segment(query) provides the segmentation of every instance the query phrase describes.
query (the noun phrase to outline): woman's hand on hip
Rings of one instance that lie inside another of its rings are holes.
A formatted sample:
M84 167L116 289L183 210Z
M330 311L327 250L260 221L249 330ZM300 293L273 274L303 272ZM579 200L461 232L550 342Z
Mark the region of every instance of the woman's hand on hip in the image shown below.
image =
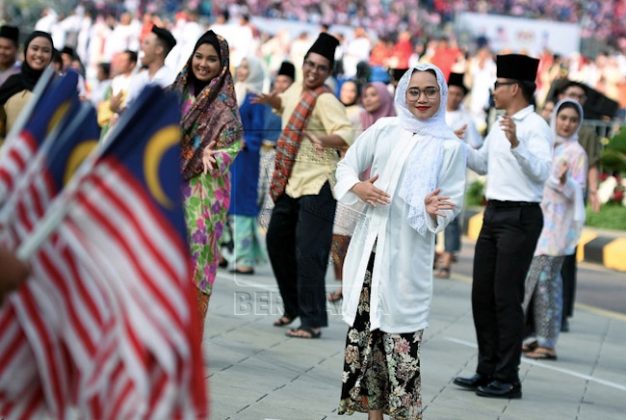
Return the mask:
M216 153L215 146L217 142L214 140L204 148L202 157L203 169L203 173L206 174L210 171L215 168L216 160L214 154Z
M391 198L389 194L373 185L380 176L376 175L365 181L359 182L352 187L351 191L357 195L362 201L372 206L381 205L386 205L391 202Z

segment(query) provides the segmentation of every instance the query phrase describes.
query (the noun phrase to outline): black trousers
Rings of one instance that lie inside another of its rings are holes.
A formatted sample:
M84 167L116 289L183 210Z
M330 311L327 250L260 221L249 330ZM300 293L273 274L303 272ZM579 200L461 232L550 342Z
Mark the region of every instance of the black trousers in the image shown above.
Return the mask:
M562 319L563 321L570 317L572 317L574 308L576 287L577 268L576 255L576 250L574 254L566 256L561 270L561 274L563 282L563 302Z
M328 325L328 316L326 311L325 278L328 264L336 202L332 195L328 181L317 195L308 195L295 199L284 194L276 200L269 224L266 239L269 257L279 288L284 307L284 315L291 317L300 316L302 327L324 327Z
M543 224L543 216L539 205L508 207L497 207L488 205L484 215L483 224L475 249L472 295L472 306L479 350L478 358L477 373L498 380L511 383L519 381L518 371L521 358L521 347L524 335L524 316L522 307L525 280Z

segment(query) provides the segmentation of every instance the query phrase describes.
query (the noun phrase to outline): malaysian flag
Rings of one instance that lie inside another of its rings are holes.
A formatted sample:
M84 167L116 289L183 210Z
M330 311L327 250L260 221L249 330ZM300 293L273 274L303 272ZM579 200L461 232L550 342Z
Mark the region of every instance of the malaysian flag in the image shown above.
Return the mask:
M63 402L71 392L70 385L71 365L68 361L67 349L60 340L61 323L58 310L60 302L48 283L32 281L22 287L0 310L0 318L8 328L0 328L0 350L5 357L0 365L0 412L10 417L29 416L41 412L48 406L49 412L62 417L65 413ZM3 226L2 245L13 249L28 235L35 223L42 215L52 196L47 192L41 196L26 181L26 175L30 174L35 155L44 143L49 143L57 133L61 122L70 118L78 102L76 87L77 77L74 72L44 87L41 95L35 96L31 111L18 137L9 140L0 163L0 195L4 202L2 209ZM49 254L44 252L33 264L34 276L38 278Z
M136 334L149 350L144 366L151 371L150 383L141 393L148 398L141 415L168 418L177 415L197 416L206 414L206 399L200 341L199 321L195 303L187 236L182 207L180 164L180 114L177 97L155 86L146 89L133 106L143 110L110 137L105 150L92 170L80 184L63 225L69 230L79 231L95 258L108 258L110 271L117 271L127 291L126 297L132 301L138 320L131 315L128 319L131 324L137 322Z
M98 418L143 417L188 417L207 416L207 405L200 342L198 313L196 309L185 226L181 204L180 150L178 144L180 139L178 99L156 87L150 87L131 105L104 148L97 149L96 158L87 161L48 210L45 218L19 251L28 255L34 244L40 249L60 243L64 244L67 255L73 255L82 268L81 275L91 275L94 284L103 287L102 294L108 297L115 314L115 334L106 334L99 358L107 362L82 377L83 386L76 392L67 394L70 402L82 412ZM61 160L53 159L47 169L55 185L65 184L71 159ZM71 349L62 354L74 362L67 365L75 369L81 364Z

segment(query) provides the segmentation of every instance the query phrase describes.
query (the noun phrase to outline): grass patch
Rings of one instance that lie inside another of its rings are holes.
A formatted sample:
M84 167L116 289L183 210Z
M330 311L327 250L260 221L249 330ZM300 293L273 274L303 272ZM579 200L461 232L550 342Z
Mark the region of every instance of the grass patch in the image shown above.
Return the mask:
M622 230L626 230L626 207L616 204L604 204L601 208L599 213L594 213L588 206L586 210L586 226L603 229Z

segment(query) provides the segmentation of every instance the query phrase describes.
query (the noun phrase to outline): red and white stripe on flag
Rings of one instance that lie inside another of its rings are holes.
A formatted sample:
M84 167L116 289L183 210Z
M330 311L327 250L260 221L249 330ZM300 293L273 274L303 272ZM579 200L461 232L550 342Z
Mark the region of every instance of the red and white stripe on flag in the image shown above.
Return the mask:
M0 205L4 202L13 189L17 180L25 171L27 164L32 158L38 146L34 138L24 131L20 134L20 138L5 145L8 149L3 152L3 158L0 162Z
M37 366L42 392L50 416L62 418L68 406L81 404L80 396L84 395L85 383L97 367L106 365L103 355L112 344L113 314L111 310L111 299L101 289L98 282L94 281L93 273L82 267L68 247L59 240L58 235L52 235L41 247L32 260L33 276L19 292L9 300L15 308L15 317L10 318L13 327L22 330L28 340L20 343L21 347L30 346ZM11 220L7 230L14 234L5 238L5 244L13 248L26 238L43 215L55 193L45 171L41 171L25 189L13 193L18 195L15 219ZM12 404L1 406L11 417L15 417ZM10 372L5 372L0 365L0 378L11 377ZM0 329L0 342L4 337L5 331ZM32 366L33 359L23 361ZM0 386L0 393L5 390Z
M207 413L202 361L189 263L186 247L177 235L168 232L169 225L160 218L140 186L124 173L123 167L100 165L81 189L64 224L40 248L32 261L34 276L0 313L0 320L11 325L0 330L0 350L3 343L12 346L0 366L0 404L5 415L19 418L21 413L45 412L51 417L63 417L70 405L92 418L109 419L140 416L161 417L202 417ZM44 171L21 194L17 204L16 218L9 227L14 234L8 240L19 243L29 234L50 203L51 185ZM1 380L13 377L16 371L22 372L22 385ZM37 370L33 371L33 359L37 364Z
M177 413L187 418L207 415L207 406L199 332L199 321L195 303L189 254L186 244L157 210L153 201L134 177L112 159L106 159L98 164L81 186L61 228L75 233L84 246L88 244L89 253L111 272L107 278L119 278L112 286L126 292L129 327L149 349L150 380L147 395L149 399L145 414L151 417L170 417Z

